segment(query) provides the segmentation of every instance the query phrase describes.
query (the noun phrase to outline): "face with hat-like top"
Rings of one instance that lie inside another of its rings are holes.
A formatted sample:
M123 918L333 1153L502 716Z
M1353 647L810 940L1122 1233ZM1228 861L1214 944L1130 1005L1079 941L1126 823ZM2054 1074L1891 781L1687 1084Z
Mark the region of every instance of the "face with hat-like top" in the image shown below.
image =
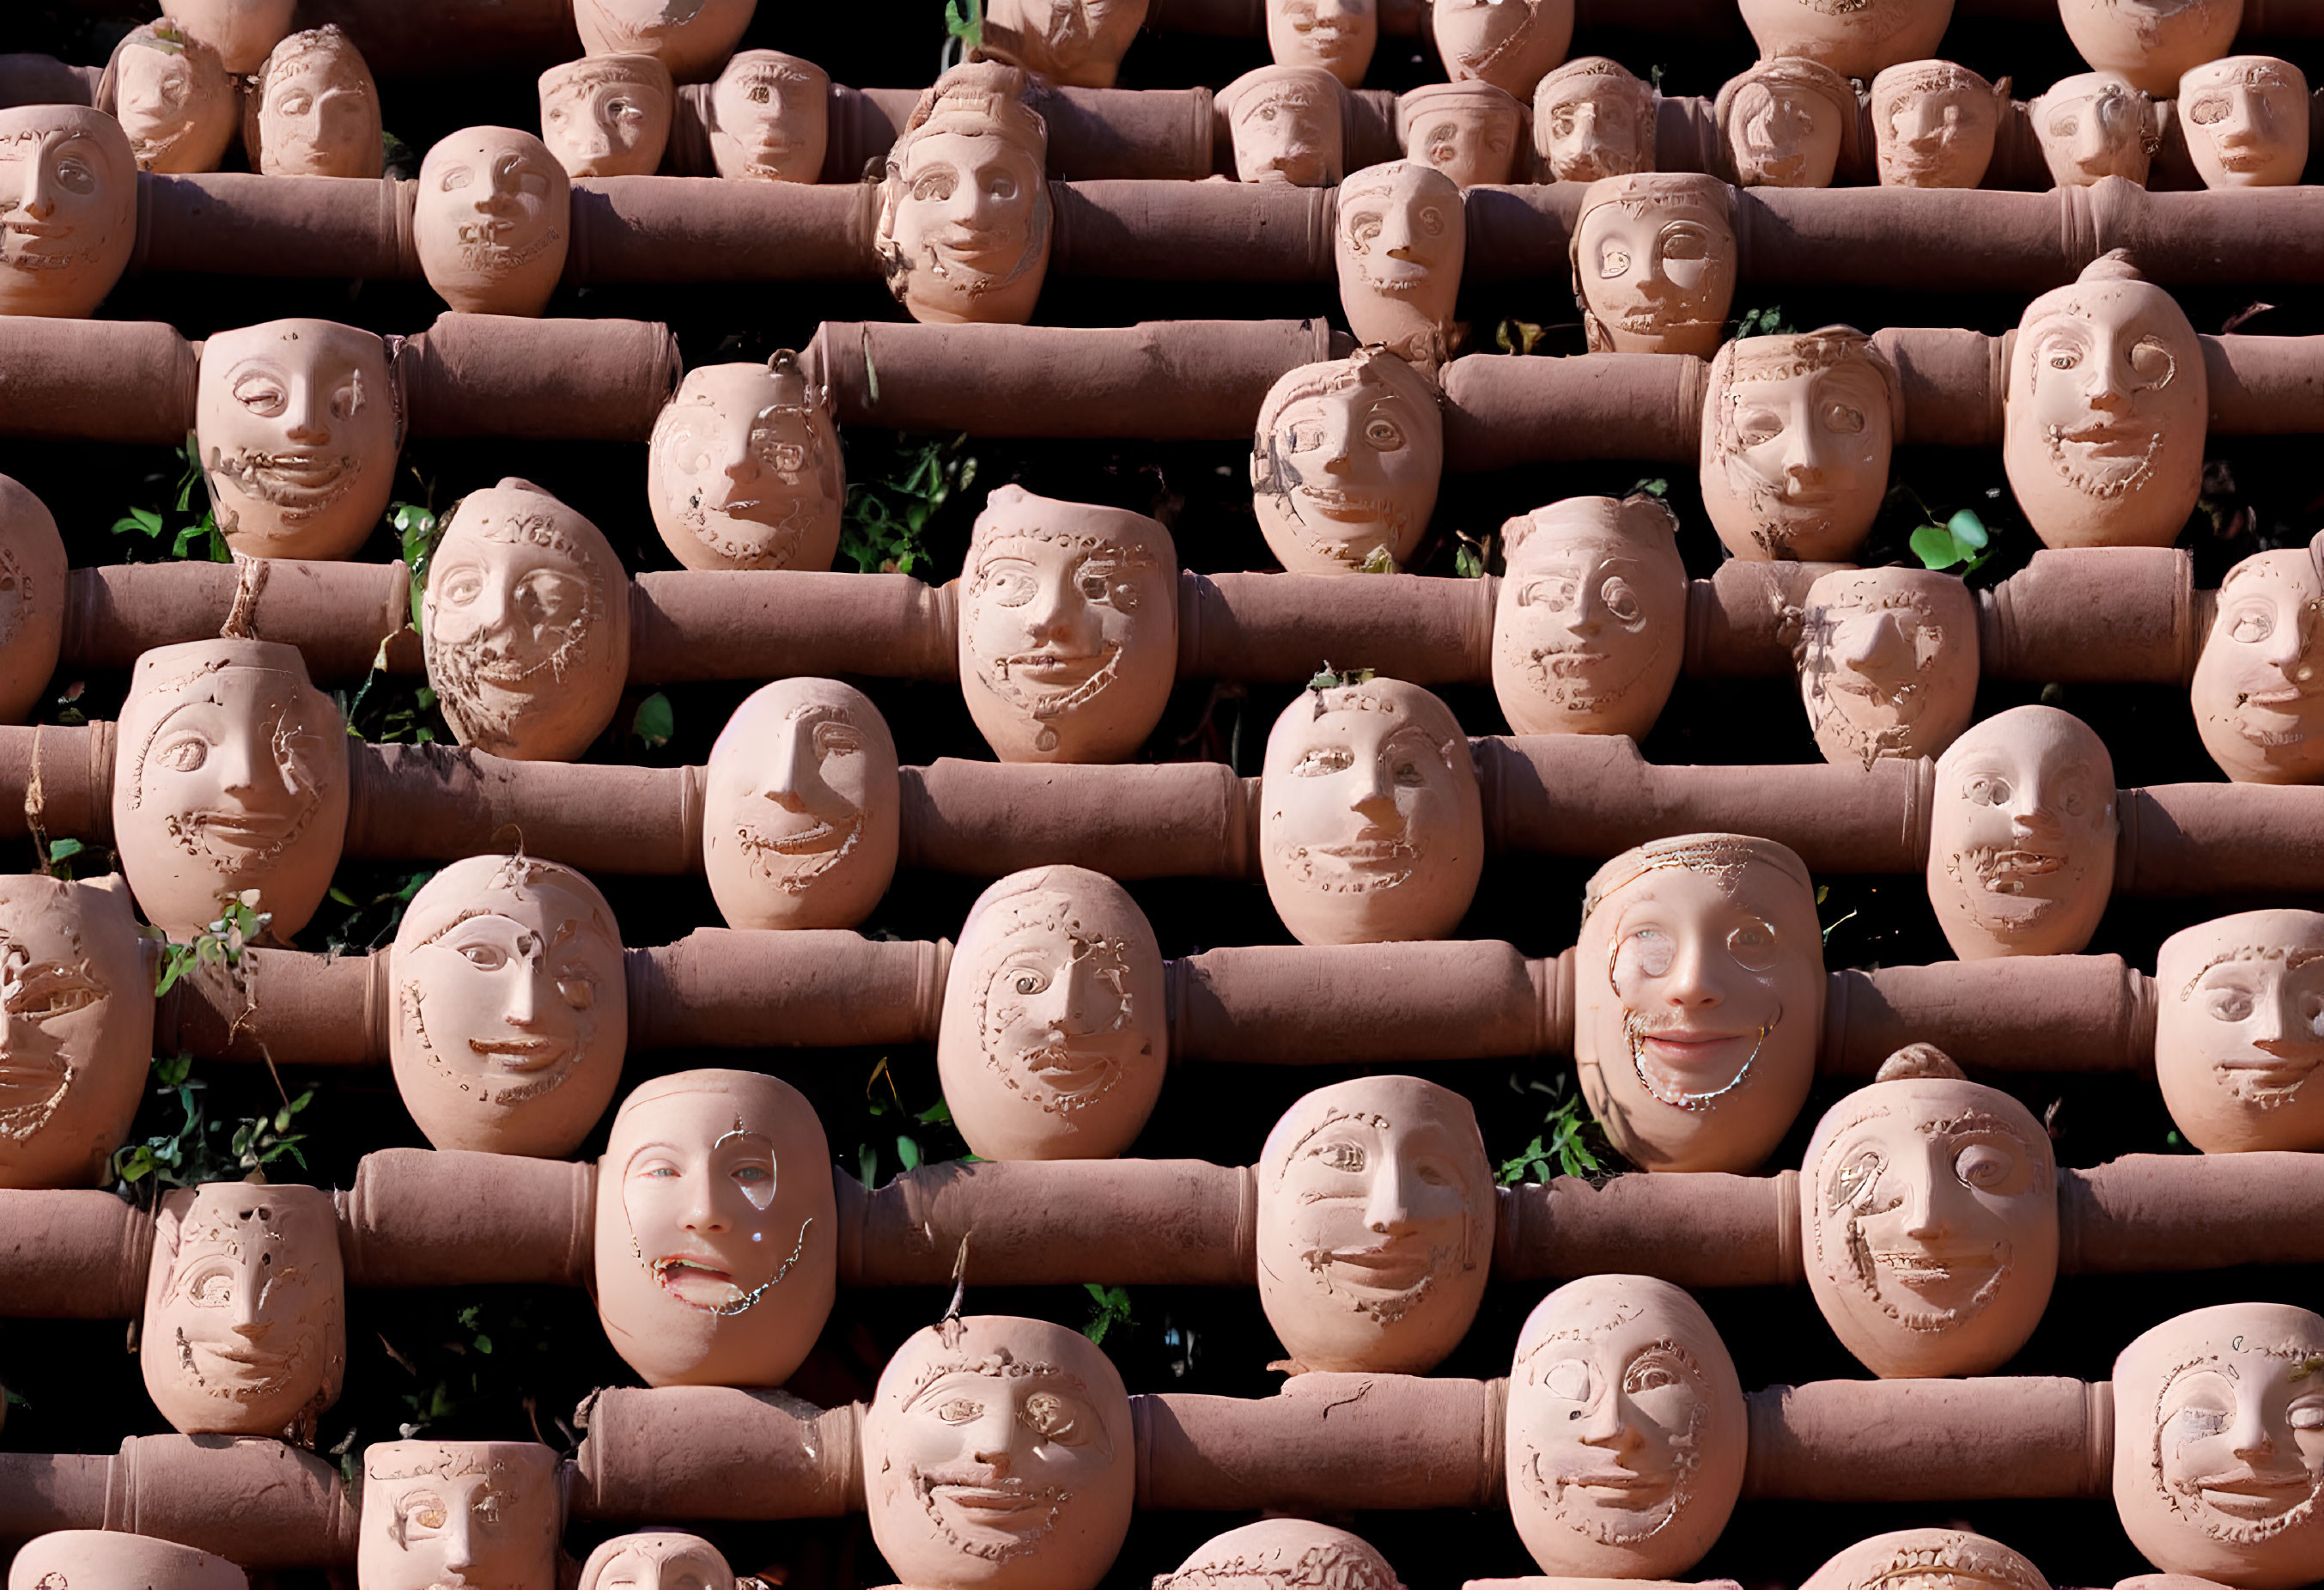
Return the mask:
M1542 77L1531 99L1534 147L1544 180L1553 181L1590 181L1655 170L1656 94L1652 85L1608 57L1590 56L1572 60Z
M1724 545L1738 558L1758 561L1847 561L1860 549L1886 497L1892 450L1904 425L1901 384L1894 366L1871 339L1849 326L1829 326L1810 333L1738 338L1721 347L1712 360L1702 421L1699 476L1706 512Z
M1392 570L1414 554L1429 527L1443 462L1442 406L1435 382L1394 354L1360 348L1348 358L1299 366L1277 379L1261 406L1251 459L1253 510L1269 549L1288 573L1351 574L1384 566Z
M1399 141L1407 157L1440 170L1460 188L1511 182L1524 138L1525 102L1486 82L1428 85L1408 91L1398 99L1397 118Z
M1253 183L1278 183L1314 188L1335 187L1342 176L1346 89L1321 67L1269 67L1247 73L1218 92L1216 103L1229 127L1238 180Z
M1713 109L1729 162L1738 186L1818 189L1831 186L1841 153L1853 143L1858 112L1854 94L1846 78L1816 61L1797 57L1759 61L1721 87Z
M1054 216L1046 175L1047 125L1024 101L1028 84L1022 69L995 62L977 62L953 69L925 92L888 153L875 243L891 291L916 320L931 323L1023 324L1029 320L1047 268Z

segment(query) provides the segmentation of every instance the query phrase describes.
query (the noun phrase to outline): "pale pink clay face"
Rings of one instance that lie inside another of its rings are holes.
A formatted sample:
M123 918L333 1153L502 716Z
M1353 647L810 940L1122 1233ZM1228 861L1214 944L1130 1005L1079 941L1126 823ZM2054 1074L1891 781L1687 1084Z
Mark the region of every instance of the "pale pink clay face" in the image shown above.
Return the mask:
M2166 939L2158 952L2155 975L2157 1080L2175 1125L2189 1142L2207 1153L2270 1151L2311 1151L2324 1147L2324 1086L2316 1077L2324 1061L2324 914L2294 909L2240 912L2186 929Z
M410 1440L371 1445L363 1450L364 1481L356 1569L363 1590L541 1590L556 1582L556 1545L560 1523L556 1452L547 1447L518 1442L440 1442Z

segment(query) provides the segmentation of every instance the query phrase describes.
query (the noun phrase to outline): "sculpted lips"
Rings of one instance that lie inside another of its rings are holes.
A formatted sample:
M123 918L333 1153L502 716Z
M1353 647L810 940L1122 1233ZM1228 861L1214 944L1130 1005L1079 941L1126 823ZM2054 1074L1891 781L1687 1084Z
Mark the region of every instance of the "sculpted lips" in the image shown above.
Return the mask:
M2273 1517L2306 1501L2313 1487L2304 1470L2275 1474L2246 1468L2198 1480L2195 1485L2203 1502L2213 1509L2239 1520L2255 1521Z
M1310 846L1309 855L1332 858L1351 870L1366 873L1382 873L1407 869L1416 855L1406 840L1402 825L1391 827L1367 823L1355 838L1342 845Z
M1392 517L1391 504L1382 498L1368 495L1304 485L1297 489L1302 504L1325 518L1346 523L1369 526Z
M523 1073L543 1070L571 1057L574 1048L569 1040L534 1038L488 1040L472 1038L468 1041L471 1050L504 1070Z
M1054 1522L1066 1494L1055 1486L1033 1486L1010 1479L993 1479L979 1474L914 1471L912 1482L930 1519L944 1534L964 1540L982 1556L996 1550L1002 1560L1031 1550Z
M1328 1267L1336 1271L1339 1282L1397 1293L1410 1291L1430 1278L1434 1255L1428 1243L1416 1235L1392 1236L1379 1244L1330 1250L1324 1256Z
M214 456L213 469L231 478L240 488L294 516L317 513L344 494L360 469L361 460L352 456L326 454L309 449L272 452L244 448Z
M1111 1086L1120 1069L1113 1055L1106 1050L1081 1049L1059 1043L1028 1051L1020 1058L1035 1077L1054 1092L1069 1096L1093 1094Z
M50 1100L66 1077L69 1070L60 1050L29 1053L0 1050L0 1114Z
M1908 1248L1873 1251L1872 1257L1887 1278L1919 1292L1961 1284L1980 1288L2002 1264L2002 1255L1994 1247L1941 1249L1915 1245Z
M2063 865L2066 858L2061 855L2032 846L1978 848L1968 853L1968 863L1980 887L1987 893L2017 894L2026 892L2026 880L2053 874Z
M191 813L186 820L200 842L214 852L241 855L255 860L284 839L298 820L295 815L236 809Z
M698 1308L714 1308L732 1300L740 1290L716 1256L700 1251L664 1256L652 1262L651 1270L657 1283L682 1301Z

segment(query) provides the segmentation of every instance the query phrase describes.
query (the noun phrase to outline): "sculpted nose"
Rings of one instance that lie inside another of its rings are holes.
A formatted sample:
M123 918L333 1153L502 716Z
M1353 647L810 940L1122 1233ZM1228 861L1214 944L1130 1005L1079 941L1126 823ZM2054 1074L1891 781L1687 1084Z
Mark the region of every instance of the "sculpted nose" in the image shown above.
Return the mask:
M522 1027L531 1025L539 1012L534 985L534 977L520 962L517 967L518 975L509 979L503 1019L510 1026Z
M1883 614L1870 619L1840 626L1835 647L1840 661L1851 670L1860 673L1882 673L1893 671L1910 647L1893 615Z
M1410 1199L1406 1182L1406 1170L1400 1157L1390 1155L1373 1179L1366 1208L1367 1229L1377 1234L1387 1234L1405 1229L1410 1223Z
M1583 1444L1618 1453L1633 1449L1640 1444L1639 1434L1626 1417L1625 1400L1618 1388L1609 1388L1599 1403L1588 1415L1581 1437Z
M2262 1398L2255 1394L2237 1397L2236 1416L2229 1431L2233 1452L2237 1458L2256 1468L2274 1457L2277 1445L2268 1426Z

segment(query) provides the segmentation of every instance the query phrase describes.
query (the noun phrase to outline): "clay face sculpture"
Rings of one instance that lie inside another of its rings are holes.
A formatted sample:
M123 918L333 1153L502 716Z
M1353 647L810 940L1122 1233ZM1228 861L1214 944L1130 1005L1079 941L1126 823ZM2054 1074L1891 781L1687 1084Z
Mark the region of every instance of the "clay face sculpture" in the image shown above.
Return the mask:
M854 927L885 894L898 859L899 797L897 752L885 720L872 702L850 686L830 679L792 679L762 687L739 707L715 744L708 759L703 832L705 864L713 894L728 926L736 929L825 929Z
M246 556L339 560L358 550L389 506L403 435L400 396L382 337L355 328L314 319L286 319L217 333L203 342L196 416L204 476L216 521L233 550Z
M1270 550L1289 573L1345 573L1378 569L1392 571L1418 547L1433 513L1443 460L1442 403L1434 382L1394 355L1360 349L1348 358L1296 367L1277 380L1263 402L1257 424L1251 470L1254 512Z
M1886 496L1890 456L1904 419L1895 369L1870 339L1850 327L1833 326L1800 335L1738 338L1721 347L1711 365L1702 416L1700 481L1706 512L1724 545L1738 558L1763 561L1850 559L1863 542Z
M2056 186L2087 186L2114 175L2143 186L2146 179L2154 145L2153 105L2148 97L2116 72L2092 72L2062 78L2030 104L2027 110Z
M255 891L256 910L272 914L272 933L285 940L305 925L324 897L340 853L349 803L345 723L333 700L310 685L300 653L292 646L251 640L222 639L155 648L139 657L119 721L111 817L122 868L149 920L175 936L197 931L218 917L222 901Z
M1885 69L1932 54L1943 36L1952 13L1952 0L1868 0L1850 5L1847 0L1741 0L1740 12L1763 60L1802 57L1821 63L1841 75L1868 81Z
M678 83L700 82L714 79L749 26L759 0L573 0L574 20L586 55L643 53L658 58Z
M612 911L595 885L569 867L519 857L474 856L445 866L416 893L399 928L391 962L397 1006L389 1048L397 1086L415 1123L436 1148L551 1157L570 1153L595 1126L618 1086L627 1036L627 1003L621 940Z
M1482 81L1522 100L1529 99L1543 75L1563 60L1575 21L1572 0L1434 0L1427 12L1429 30L1448 78L1454 82Z
M378 89L366 63L347 36L335 25L289 35L272 51L254 83L255 168L263 175L379 178L383 169L382 109Z
M1273 61L1277 65L1321 67L1350 88L1360 87L1379 38L1377 0L1265 0L1268 40Z
M156 1407L181 1433L287 1437L311 1443L316 1419L337 1399L345 1366L344 1279L332 1195L311 1188L231 1182L168 1193L158 1209L139 1348L144 1382Z
M2301 548L2258 552L2231 568L2221 585L2213 621L2193 676L2190 695L2198 730L2213 759L2236 782L2311 783L2324 779L2324 671L2319 671L2318 616L2324 605L2324 576L2313 550Z
M1401 681L1379 679L1305 692L1286 707L1270 733L1265 754L1260 827L1261 869L1270 900L1287 929L1303 944L1345 944L1441 938L1452 934L1469 908L1482 866L1482 818L1475 773L1466 737L1444 703L1425 689Z
M149 1590L248 1590L248 1581L242 1570L222 1558L161 1539L115 1530L87 1530L53 1532L31 1540L16 1553L8 1573L7 1590L110 1590L132 1585Z
M830 81L827 74L809 61L771 50L752 50L736 54L721 73L710 92L709 139L717 172L721 177L813 183L818 179L825 156Z
M970 1151L987 1160L1109 1159L1129 1150L1158 1098L1168 1058L1163 960L1152 928L1128 892L1104 875L1072 866L1047 866L1014 874L992 884L971 908L954 953L936 1053L945 1096Z
M687 569L829 569L836 551L845 491L842 452L826 391L808 384L790 350L779 350L767 363L703 365L688 372L656 421L648 459L648 500L657 528L674 556Z
M69 574L63 543L53 516L36 495L14 479L0 475L0 723L22 723L46 695L61 646Z
M235 138L242 114L236 89L215 48L189 33L180 23L166 18L134 28L115 48L97 95L97 108L114 114L127 136L139 170L168 174L214 171Z
M1120 62L1146 19L1149 0L993 0L984 17L984 46L1059 86L1107 88L1114 86Z
M1860 763L1868 770L1880 758L1915 759L1940 755L1967 727L1972 716L1979 673L1977 602L1959 578L1930 570L1890 568L1822 575L1808 588L1795 657L1803 705L1819 749L1835 766Z
M585 58L556 66L542 73L538 84L542 142L571 178L652 175L663 159L670 127L675 92L667 69L650 54L616 54Z
M877 1548L903 1585L963 1590L1093 1590L1110 1567L1129 1530L1135 1484L1130 1413L1120 1373L1101 1350L1075 1330L1036 1320L998 1315L948 1318L908 1338L889 1362L862 1425L867 1513Z
M1154 1590L1404 1590L1392 1567L1371 1545L1348 1531L1299 1518L1272 1518L1217 1535L1191 1554L1174 1573L1155 1576Z
M1652 86L1609 58L1591 56L1569 62L1542 78L1533 97L1533 133L1536 153L1545 181L1591 181L1655 169L1656 95Z
M583 751L610 720L627 673L630 610L622 566L600 531L588 520L530 482L510 477L456 504L429 568L423 608L426 669L447 719L462 744L517 760L567 760Z
M710 1542L697 1536L669 1530L622 1535L599 1544L584 1565L578 1590L734 1590L734 1576L724 1556Z
M1937 763L1928 880L1931 903L1950 945L1962 960L2015 955L2076 954L2087 944L2106 908L2111 888L2117 834L2111 757L2098 735L2070 715L2052 707L2029 705L1977 723Z
M429 285L456 311L527 316L540 315L552 295L564 267L570 227L570 178L542 142L529 133L504 127L473 127L448 135L431 147L421 165L413 227L418 255Z
M1460 188L1511 182L1524 134L1525 104L1504 90L1486 83L1425 85L1402 96L1397 104L1398 137L1407 157L1440 170ZM1520 0L1503 0L1485 9L1520 11Z
M2009 79L1997 86L1967 69L1943 60L1914 60L1883 69L1871 84L1870 110L1879 182L1889 187L1966 189L1978 186L1989 163L2003 116L2010 111Z
M152 988L127 889L116 875L95 883L64 883L34 873L0 877L0 1188L83 1188L98 1183L130 1129L152 1053Z
M2297 185L2307 163L2310 139L2309 91L2304 75L2292 62L2267 56L2245 55L2228 57L2189 69L2178 84L2178 120L2195 167L2209 189Z
M1508 568L1497 596L1492 656L1494 690L1512 730L1520 735L1574 733L1642 735L1653 726L1683 664L1688 581L1676 545L1676 518L1660 499L1641 494L1628 498L1582 497L1554 503L1504 525Z
M2162 1096L2183 1138L2205 1153L2324 1150L2324 1084L2314 1080L2324 1058L2324 915L2297 909L2240 912L2187 929L2163 941L2157 957L2155 1065Z
M888 154L875 244L890 291L917 321L1022 324L1029 320L1046 273L1052 234L1052 205L1046 177L1047 124L1023 102L1028 84L1023 70L990 61L955 68L924 93Z
M1127 511L1041 497L1011 484L994 489L974 525L963 578L958 630L959 672L971 717L1001 762L1121 762L1135 753L1157 725L1176 679L1177 561L1169 533L1157 521Z
M2200 494L2209 404L2204 352L2186 316L2169 293L2145 281L2116 253L2092 263L2075 283L2034 299L2021 319L2011 358L2005 410L2004 467L2017 504L2040 538L2049 546L2168 546L2177 539Z
M1811 60L1782 59L1758 62L1722 86L1715 102L1715 115L1724 149L1739 187L1825 188L1831 184L1840 153L1852 138L1858 117L1856 100L1845 77Z
M444 1590L448 1585L477 1590L542 1590L556 1583L555 1550L559 1524L557 1454L545 1446L516 1442L440 1442L409 1440L371 1445L365 1448L356 1575L364 1590Z
M130 259L135 244L136 160L122 125L112 116L86 106L51 105L0 109L0 314L78 318L91 314L111 290Z
M1576 297L1582 308L1588 345L1592 351L1690 354L1710 358L1722 342L1736 281L1738 256L1728 185L1701 173L1646 173L1600 178L1583 193L1570 248Z
M191 35L206 42L218 52L226 70L238 76L254 73L262 68L271 51L290 31L296 0L171 0L170 15Z
M1505 1446L1509 1507L1520 1538L1545 1574L1591 1577L1672 1577L1690 1568L1717 1539L1738 1496L1744 1472L1748 1419L1737 1372L1716 1328L1685 1290L1644 1276L1614 1274L1582 1278L1560 1287L1534 1309L1520 1333L1510 1375Z
M1246 182L1277 182L1305 187L1332 187L1342 180L1345 90L1337 79L1319 67L1267 67L1246 74L1218 92L1216 103L1230 129L1238 180Z
M2242 19L2244 0L2060 0L2060 17L2075 49L2094 69L2120 73L2145 93L2168 97L2185 70L2227 54Z
M778 1386L794 1372L814 1345L834 1299L837 1226L827 1142L809 1101L779 1079L748 1071L699 1070L664 1077L636 1088L617 1113L599 1173L595 1252L599 1314L613 1347L650 1385Z
M1812 1084L1821 1026L1825 978L1812 888L1804 866L1789 848L1772 841L1725 834L1698 834L1650 842L1611 860L1591 880L1576 952L1576 1068L1591 1107L1618 1151L1646 1169L1747 1171L1758 1165L1787 1132Z
M1807 1580L1801 1590L2051 1590L2047 1581L2033 1564L2015 1550L1985 1537L1951 1529L1914 1529L1886 1533L1858 1542L1831 1558Z
M1340 188L1334 248L1342 305L1359 343L1379 345L1415 364L1432 368L1446 356L1465 251L1465 221L1460 190L1451 176L1419 160L1407 160L1363 169L1344 180Z
M2116 1409L2112 1491L2124 1532L2156 1568L2252 1590L2287 1590L2313 1579L2324 1539L2324 1385L2319 1385L2314 1365L2324 1357L2324 1317L2302 1308L2256 1301L2201 1308L2164 1322L2130 1342L2115 1363L2112 1382Z

